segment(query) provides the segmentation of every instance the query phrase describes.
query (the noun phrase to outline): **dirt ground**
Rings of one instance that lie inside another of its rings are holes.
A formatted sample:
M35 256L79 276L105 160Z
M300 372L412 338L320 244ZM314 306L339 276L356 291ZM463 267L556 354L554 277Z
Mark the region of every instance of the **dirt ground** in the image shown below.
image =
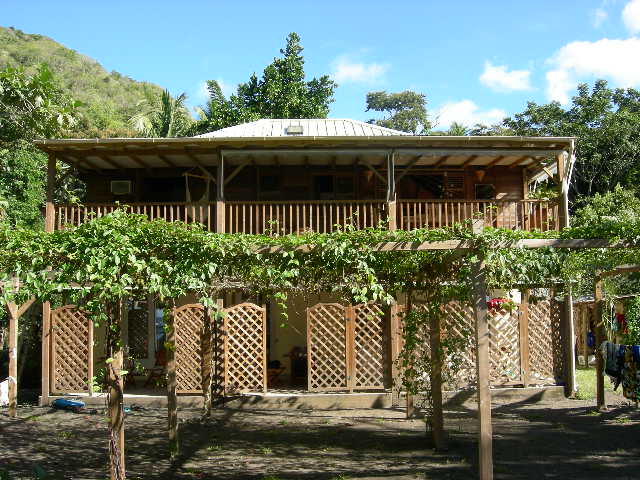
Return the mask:
M167 458L166 411L157 409L130 412L126 422L126 449L128 479L254 479L258 480L313 479L476 479L477 459L475 407L472 401L446 411L446 425L450 439L449 452L436 454L429 445L423 420L406 420L401 409L318 411L217 410L208 422L199 421L199 411L181 411L181 456L173 462ZM493 405L495 479L640 479L640 411L619 397L611 395L609 403L615 405L609 412L598 414L593 411L594 401L581 400ZM0 480L3 470L10 472L8 478L34 478L32 473L37 464L50 475L45 478L86 479L106 479L107 422L103 411L91 416L31 406L22 406L19 419L8 419L5 408L0 413Z

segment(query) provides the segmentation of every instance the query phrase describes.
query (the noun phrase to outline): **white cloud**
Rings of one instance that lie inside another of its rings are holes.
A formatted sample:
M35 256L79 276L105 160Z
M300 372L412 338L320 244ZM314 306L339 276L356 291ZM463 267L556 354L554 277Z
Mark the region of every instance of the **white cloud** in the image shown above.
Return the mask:
M633 34L640 32L640 0L631 0L624 8L622 14L622 19L627 29Z
M479 124L491 125L499 122L508 115L504 110L496 108L487 110L480 110L477 104L470 100L467 99L456 102L448 102L440 106L436 111L437 124L438 128L448 128L454 121L469 127Z
M592 24L595 28L599 28L608 18L608 13L602 6L591 11L591 20Z
M496 91L508 92L529 90L531 89L530 80L530 70L514 70L508 71L506 66L493 66L489 61L485 62L484 70L479 79L482 84Z
M547 93L550 99L566 103L569 99L569 92L576 84L580 77L594 77L611 79L616 86L627 87L640 85L640 64L637 60L640 56L640 38L633 37L628 39L618 40L602 39L594 42L578 41L570 43L561 48L548 62L554 67L547 74Z
M389 68L389 65L377 63L365 63L353 62L346 56L339 56L333 63L333 72L331 76L339 83L375 83L381 80Z

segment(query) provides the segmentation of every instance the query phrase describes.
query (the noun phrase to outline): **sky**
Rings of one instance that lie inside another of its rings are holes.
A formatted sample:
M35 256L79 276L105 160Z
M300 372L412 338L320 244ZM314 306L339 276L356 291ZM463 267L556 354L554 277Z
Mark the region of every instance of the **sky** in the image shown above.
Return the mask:
M205 80L217 79L228 96L255 71L259 75L284 46L287 34L294 31L300 35L308 78L328 74L339 83L329 117L365 120L377 116L366 110L366 92L384 90L391 93L410 89L426 95L430 117L437 129L444 129L454 121L470 126L477 123L492 124L525 108L528 101L546 103L554 99L568 106L578 83L604 78L614 87L640 87L640 0L515 0L396 1L360 0L282 1L151 1L139 0L99 2L55 0L0 0L0 25L47 36L100 62L108 71L115 70L134 79L156 83L176 94L186 92L192 107L206 101Z

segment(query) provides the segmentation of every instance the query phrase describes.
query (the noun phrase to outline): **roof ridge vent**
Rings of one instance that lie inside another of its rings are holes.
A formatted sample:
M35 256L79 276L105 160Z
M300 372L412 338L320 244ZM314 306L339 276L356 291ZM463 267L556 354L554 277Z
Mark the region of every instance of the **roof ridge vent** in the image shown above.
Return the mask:
M304 129L302 125L291 125L285 128L285 134L288 135L301 135L304 133Z

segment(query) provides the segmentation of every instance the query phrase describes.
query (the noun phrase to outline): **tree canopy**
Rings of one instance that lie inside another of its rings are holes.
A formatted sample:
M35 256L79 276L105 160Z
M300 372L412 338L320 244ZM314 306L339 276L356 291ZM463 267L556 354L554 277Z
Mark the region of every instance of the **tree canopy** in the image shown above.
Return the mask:
M381 119L371 119L367 122L385 127L398 130L416 135L426 134L430 130L431 126L427 113L426 104L426 95L407 90L406 91L395 93L388 93L384 91L369 92L366 97L366 111L374 111L384 113L385 117Z
M237 92L226 99L217 81L211 80L207 82L209 97L207 103L198 110L200 117L193 130L194 133L203 133L263 118L326 118L329 112L329 106L333 101L333 95L337 84L326 75L315 77L308 81L305 78L303 48L300 44L300 37L294 32L288 35L285 48L280 50L282 57L274 59L272 63L265 68L260 80L254 72L247 82L238 85Z
M579 85L577 95L573 97L571 106L565 110L557 101L542 106L530 101L524 111L504 120L504 125L517 135L548 136L577 136L576 153L577 160L571 187L573 195L585 195L589 196L610 191L618 184L625 186L636 185L640 176L640 92L634 89L610 89L605 80L598 80L590 90L587 84Z

